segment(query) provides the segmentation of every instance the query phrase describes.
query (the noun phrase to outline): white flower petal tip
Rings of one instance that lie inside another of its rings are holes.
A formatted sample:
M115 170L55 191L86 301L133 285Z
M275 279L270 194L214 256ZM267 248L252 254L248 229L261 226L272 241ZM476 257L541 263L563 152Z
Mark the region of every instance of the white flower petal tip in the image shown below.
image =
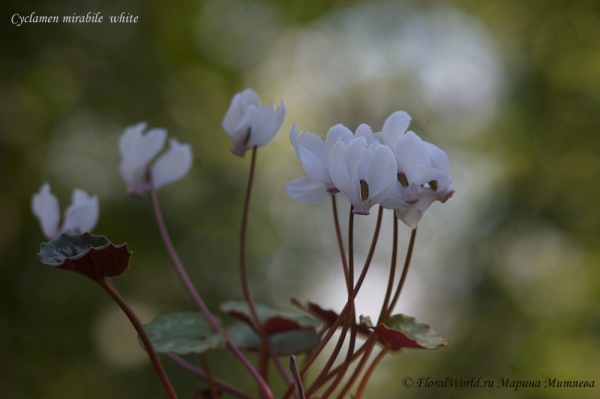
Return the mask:
M120 149L121 157L120 172L127 186L130 195L142 198L151 187L156 189L178 181L185 177L191 168L192 160L192 154L190 145L186 143L182 144L173 138L169 142L169 149L157 157L164 148L167 137L167 130L159 128L150 129L144 133L147 124L142 122L125 129L120 139Z
M252 89L248 88L243 91L234 95L222 123L223 130L231 137L233 143L231 149L232 153L243 158L247 150L254 148L259 148L264 146L270 142L281 128L285 118L286 108L283 99L276 109L274 105L262 106L258 95Z
M78 189L74 190L72 196L72 203L61 217L58 201L55 196L51 193L49 183L44 183L38 192L32 196L32 210L34 214L39 221L44 235L50 239L57 239L62 233L73 234L81 234L91 231L97 223L99 215L99 206L97 196L90 196L85 191Z

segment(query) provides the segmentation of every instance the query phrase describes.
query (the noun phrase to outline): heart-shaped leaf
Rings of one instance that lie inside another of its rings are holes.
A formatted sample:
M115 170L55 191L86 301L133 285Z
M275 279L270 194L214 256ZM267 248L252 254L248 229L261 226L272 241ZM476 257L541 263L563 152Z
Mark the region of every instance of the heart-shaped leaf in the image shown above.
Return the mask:
M122 275L128 267L132 252L128 251L127 244L114 245L104 236L98 236L87 233L80 235L71 235L63 234L57 239L42 244L38 257L42 263L65 270L70 270L84 275L96 281L100 281L107 277L116 277Z
M263 329L267 335L271 335L288 331L306 329L313 329L320 325L319 321L307 315L277 311L261 304L255 304L256 310ZM229 301L221 304L221 310L251 326L253 325L253 319L247 302Z
M282 356L288 356L294 354L299 354L310 351L318 346L320 339L318 335L314 329L297 329L270 335L269 338L276 352ZM258 351L261 344L261 337L250 327L243 323L237 323L229 327L230 335L230 340L239 347L246 350Z
M432 330L431 326L427 324L418 322L415 318L400 314L391 317L383 323L373 326L369 317L360 317L361 324L373 331L377 336L380 342L389 345L392 350L404 348L435 349L447 346L447 339L440 334Z
M203 353L210 349L215 349L220 347L227 341L227 334L225 331L215 332L210 324L202 314L191 312L181 312L157 316L152 322L143 325L156 351L163 354L170 353L185 354L194 353L198 354Z

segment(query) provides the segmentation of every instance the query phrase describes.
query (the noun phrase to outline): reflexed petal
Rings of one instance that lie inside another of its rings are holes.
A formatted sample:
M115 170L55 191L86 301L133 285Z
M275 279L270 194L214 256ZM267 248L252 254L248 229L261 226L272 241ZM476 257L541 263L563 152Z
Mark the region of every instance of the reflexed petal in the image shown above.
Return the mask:
M160 151L164 146L167 135L166 129L151 129L143 134L146 124L142 122L136 125L126 128L120 139L120 148L122 159L120 165L120 171L130 193L140 196L144 194L146 183L146 166Z
M397 181L396 162L394 155L388 146L379 144L378 141L371 145L373 151L371 160L368 166L367 178L372 198L383 192L387 195L391 189L393 189Z
M223 129L233 138L233 133L238 127L248 109L256 108L260 108L261 104L258 95L252 89L248 88L243 91L236 94L234 96L227 111L222 123Z
M336 143L341 140L343 143L348 144L351 140L355 138L353 133L348 128L341 124L338 124L329 129L325 142L325 150L326 154L329 154Z
M60 211L57 198L51 193L50 186L47 182L43 184L38 193L33 196L31 204L33 213L38 219L44 235L48 238L53 239L58 237L60 233L58 227L60 220Z
M417 166L429 167L430 163L430 157L424 142L413 132L407 132L402 138L398 144L398 149L396 153L396 158L398 162L398 170L406 175L409 182L413 182L413 178Z
M411 121L411 117L407 113L403 111L397 111L390 115L386 120L382 128L382 135L385 141L392 149L396 149L396 147L399 141L403 136L407 129Z
M154 188L157 189L166 185L179 181L188 173L191 168L192 162L192 153L190 145L186 143L182 144L172 137L169 142L169 149L162 155L158 158L152 167L152 180Z
M360 124L356 130L355 136L358 137L364 137L366 140L368 145L374 142L375 140L371 127L365 124Z
M269 143L280 129L285 118L285 104L282 100L276 111L274 106L261 107L260 112L255 113L251 123L251 133L249 142L247 147L252 148L255 146L259 148L264 146Z
M91 231L95 226L98 220L99 214L98 196L89 196L85 191L78 189L74 189L72 196L72 203L65 211L63 224L61 228L61 233L74 234L82 234Z
M396 217L401 220L407 225L413 229L415 229L417 226L424 213L424 211L419 210L412 207L403 207L395 210Z
M346 146L342 141L338 141L333 147L328 159L328 169L332 180L337 189L346 194L350 187L350 179L351 177L345 161L345 154Z
M298 201L304 203L312 203L321 201L327 199L332 195L327 190L327 186L320 182L314 180L307 176L295 180L285 185L285 189L289 196Z
M449 174L449 170L450 166L449 163L449 159L446 153L438 147L428 142L424 142L426 148L430 155L431 159L431 166L439 170L446 175Z

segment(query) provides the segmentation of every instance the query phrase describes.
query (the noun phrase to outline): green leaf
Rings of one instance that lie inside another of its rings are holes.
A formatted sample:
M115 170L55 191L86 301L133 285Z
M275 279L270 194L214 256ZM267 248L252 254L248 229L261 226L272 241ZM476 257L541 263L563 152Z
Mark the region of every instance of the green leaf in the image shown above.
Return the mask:
M427 324L418 322L415 318L400 314L391 317L382 323L374 327L369 317L360 316L360 323L373 331L377 336L380 342L385 344L389 344L391 349L411 348L428 349L436 349L447 346L447 339L440 334L432 330L431 326Z
M80 235L71 235L63 234L57 239L42 244L38 257L43 264L66 270L70 270L84 275L96 281L100 281L105 277L116 277L122 275L128 267L130 258L132 254L128 249L126 244L114 245L104 236L98 236L88 233Z
M163 354L170 353L185 354L194 353L198 354L203 353L210 349L215 349L221 347L227 339L227 334L225 331L215 332L210 324L202 314L193 312L180 312L158 316L149 323L145 324L144 327L156 351Z
M302 314L287 312L281 312L260 304L256 304L256 310L263 329L268 336L283 332L302 329L313 329L321 324L318 320L306 315ZM247 302L229 301L221 305L221 310L251 326L253 325L253 319Z
M320 338L314 329L298 329L274 334L269 336L269 338L276 352L282 356L287 356L307 352L317 347L320 342ZM257 333L250 327L243 323L237 323L229 327L230 339L237 346L245 350L258 351L261 344L261 339Z

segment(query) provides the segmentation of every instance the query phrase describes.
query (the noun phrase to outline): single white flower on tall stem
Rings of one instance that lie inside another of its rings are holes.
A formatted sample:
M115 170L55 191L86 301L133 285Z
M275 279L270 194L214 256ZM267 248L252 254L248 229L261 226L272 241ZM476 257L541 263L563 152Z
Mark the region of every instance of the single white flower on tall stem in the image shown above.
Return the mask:
M169 139L169 148L153 162L155 158L164 147L168 133L165 129L157 128L150 129L144 133L147 125L144 121L135 125L127 127L121 136L119 146L122 158L120 166L120 171L131 195L142 198L149 189L151 183L153 188L157 189L180 180L190 171L192 163L192 154L190 145L186 143L179 143L175 138Z
M248 88L236 94L235 94L226 113L222 123L222 127L232 140L233 144L230 150L237 156L243 157L246 151L255 147L259 148L264 146L272 140L275 135L280 129L285 118L286 109L283 99L277 109L272 105L266 106L262 106L259 98L255 91Z
M90 196L85 191L75 188L72 194L72 203L61 216L58 200L51 192L50 184L46 182L32 198L31 204L33 213L38 219L44 235L50 239L57 239L62 233L73 234L80 234L91 231L95 226L98 220L99 214L98 196Z

